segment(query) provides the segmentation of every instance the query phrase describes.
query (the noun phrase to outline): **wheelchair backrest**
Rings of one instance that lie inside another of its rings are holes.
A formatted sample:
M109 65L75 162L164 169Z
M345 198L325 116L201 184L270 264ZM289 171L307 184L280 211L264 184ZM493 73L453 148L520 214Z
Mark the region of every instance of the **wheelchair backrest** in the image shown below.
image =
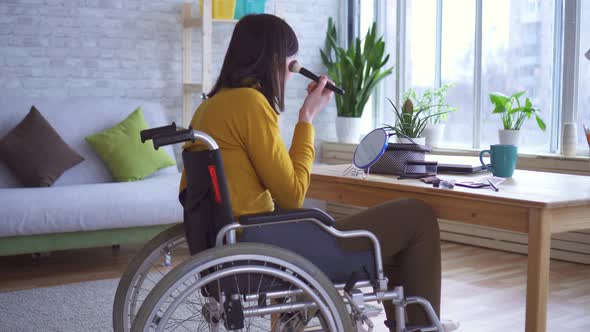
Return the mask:
M187 241L191 255L215 246L215 239L218 232L225 226L233 222L233 215L220 150L212 150L194 151L184 150L182 154L186 176L187 188L180 193L179 199L184 208L184 222Z

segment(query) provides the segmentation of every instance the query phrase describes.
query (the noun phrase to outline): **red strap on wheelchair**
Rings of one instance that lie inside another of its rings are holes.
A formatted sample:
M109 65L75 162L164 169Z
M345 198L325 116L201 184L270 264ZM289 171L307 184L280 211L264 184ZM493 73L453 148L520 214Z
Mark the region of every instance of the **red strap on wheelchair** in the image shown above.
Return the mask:
M218 180L216 172L216 167L213 165L209 165L208 167L213 186L215 196L215 200L219 205L221 202L221 197Z

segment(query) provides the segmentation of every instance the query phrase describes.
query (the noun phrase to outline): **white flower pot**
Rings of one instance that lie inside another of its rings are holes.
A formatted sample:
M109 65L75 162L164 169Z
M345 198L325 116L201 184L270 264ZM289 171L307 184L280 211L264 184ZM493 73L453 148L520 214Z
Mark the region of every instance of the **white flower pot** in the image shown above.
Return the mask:
M426 138L426 145L430 147L439 147L442 140L445 128L444 122L439 124L431 124L427 125L423 131L422 135Z
M359 143L360 139L361 131L361 118L351 117L336 117L336 129L337 133L338 141L344 143Z
M426 138L424 137L414 138L413 137L411 142L408 138L402 137L397 137L396 135L396 139L397 143L411 144L415 143L421 145L426 145Z
M519 130L510 130L500 129L499 132L499 140L500 144L507 145L512 145L519 146L520 132Z

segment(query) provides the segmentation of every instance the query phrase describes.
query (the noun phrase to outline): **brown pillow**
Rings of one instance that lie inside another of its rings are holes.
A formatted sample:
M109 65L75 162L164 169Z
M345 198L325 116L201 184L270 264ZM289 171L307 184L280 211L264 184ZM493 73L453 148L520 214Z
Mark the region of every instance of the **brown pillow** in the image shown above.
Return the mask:
M65 171L81 162L85 159L68 146L54 129L33 105L30 111L24 119L4 137L0 141L0 158L8 167L25 187L47 187L52 185Z

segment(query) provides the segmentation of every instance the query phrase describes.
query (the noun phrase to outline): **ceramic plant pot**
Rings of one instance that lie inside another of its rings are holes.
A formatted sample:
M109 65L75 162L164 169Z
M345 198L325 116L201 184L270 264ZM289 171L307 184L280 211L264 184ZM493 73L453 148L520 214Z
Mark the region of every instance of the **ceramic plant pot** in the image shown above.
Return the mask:
M446 125L443 123L438 124L431 124L427 125L423 131L423 135L426 139L426 145L432 147L439 147L442 141L443 136Z
M361 132L361 118L357 117L336 117L336 129L337 133L338 141L342 143L359 143Z
M520 131L518 130L512 130L500 129L499 132L499 143L503 145L513 145L517 146L519 145L520 135Z

